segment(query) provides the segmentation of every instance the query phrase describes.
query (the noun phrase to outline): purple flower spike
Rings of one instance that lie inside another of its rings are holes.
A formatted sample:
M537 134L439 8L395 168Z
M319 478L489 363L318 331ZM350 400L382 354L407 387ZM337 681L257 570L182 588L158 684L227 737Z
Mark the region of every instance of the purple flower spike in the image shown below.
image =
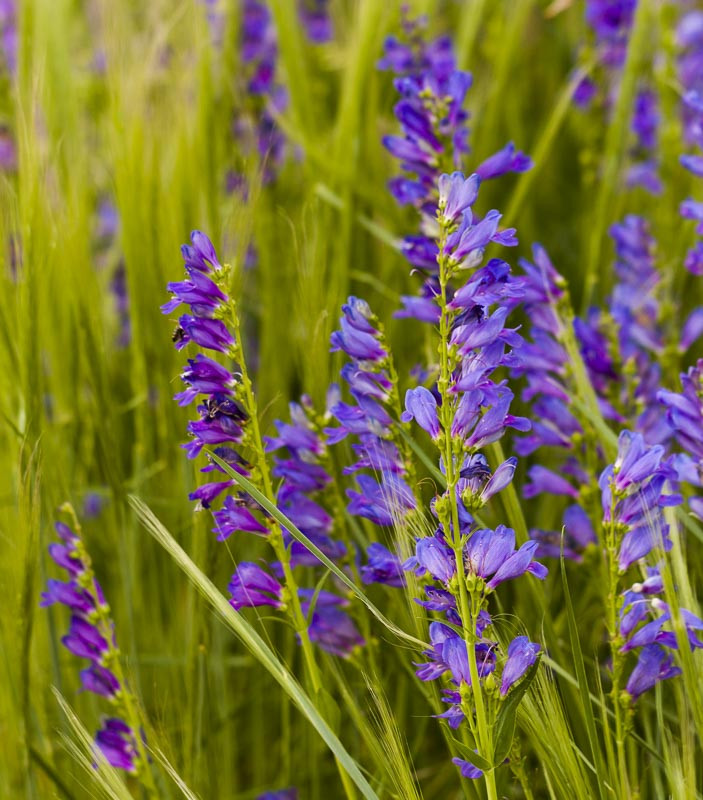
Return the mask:
M440 435L440 427L437 412L437 402L433 394L423 386L407 390L405 400L406 411L401 416L401 420L406 423L414 419L420 427L428 433L436 441Z
M230 581L228 588L231 595L230 604L237 610L246 607L257 607L268 605L278 609L282 608L283 604L281 599L283 588L279 582L256 564L251 562L242 562L238 566Z
M501 696L505 696L513 685L524 676L527 671L535 662L541 649L541 645L529 641L528 636L517 636L510 644L508 648L508 657L503 670L500 691Z

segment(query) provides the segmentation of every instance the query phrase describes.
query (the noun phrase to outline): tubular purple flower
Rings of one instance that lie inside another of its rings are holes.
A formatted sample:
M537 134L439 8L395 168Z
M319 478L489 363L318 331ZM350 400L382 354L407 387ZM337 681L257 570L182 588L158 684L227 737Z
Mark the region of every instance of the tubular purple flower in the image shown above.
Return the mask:
M509 485L512 481L518 463L516 457L512 457L501 463L490 478L481 492L480 498L482 503L486 504L493 496L497 494Z
M236 532L244 532L267 535L270 531L267 527L258 520L246 506L242 500L237 500L231 496L227 496L220 511L214 512L213 516L217 524L213 530L217 535L217 541L223 541Z
M110 670L100 664L92 663L89 668L82 670L79 674L84 689L91 692L113 700L121 688L119 681Z
M99 664L109 649L108 643L95 627L95 626L86 620L74 614L71 618L68 634L61 639L62 643L70 652L78 657L88 659Z
M500 691L501 696L505 696L513 685L523 677L528 670L535 662L542 647L536 643L530 642L527 636L519 636L512 640L508 648L508 656L502 672Z
M633 701L637 700L643 693L654 687L656 683L675 676L681 674L681 669L673 665L673 657L658 645L653 644L643 648L636 666L631 675L624 690L631 696Z
M540 580L545 580L547 573L547 568L538 562L532 559L538 544L537 542L529 541L522 545L519 549L504 562L487 584L488 589L493 590L501 583L507 580L522 576L526 571L531 573Z
M497 152L481 163L476 169L476 173L481 180L487 180L492 178L499 177L510 172L515 172L519 173L527 171L532 168L533 163L530 157L519 151L516 151L514 144L510 141L503 149Z
M430 573L434 579L446 584L456 575L456 564L452 550L437 536L432 537L422 538L417 541L415 557L419 566Z
M547 493L557 495L566 495L578 500L579 492L563 477L546 468L539 465L534 465L529 469L528 474L532 483L525 485L523 492L523 496L528 499L532 498L542 493Z
M406 423L414 419L420 427L436 440L440 434L440 427L437 412L437 402L433 394L423 386L412 389L406 390L405 405L406 410L401 416L401 420Z
M379 543L372 543L367 549L368 564L361 567L360 572L362 582L366 584L379 583L394 587L402 587L406 583L399 557Z
M104 757L111 766L130 772L136 771L137 753L135 743L135 735L131 728L122 720L115 718L110 718L103 721L103 726L96 735L96 743Z
M254 562L241 562L237 567L227 587L231 595L230 604L237 610L246 607L258 607L266 605L279 609L283 608L282 594L283 588L279 582Z
M439 189L439 202L438 207L446 225L459 219L465 211L473 205L478 195L480 179L476 173L465 178L462 172L455 171L451 175L443 174L439 177L438 185Z
M179 319L179 327L174 335L176 349L181 350L188 344L192 342L204 348L225 353L234 343L234 338L221 320L196 317L189 315L182 315Z

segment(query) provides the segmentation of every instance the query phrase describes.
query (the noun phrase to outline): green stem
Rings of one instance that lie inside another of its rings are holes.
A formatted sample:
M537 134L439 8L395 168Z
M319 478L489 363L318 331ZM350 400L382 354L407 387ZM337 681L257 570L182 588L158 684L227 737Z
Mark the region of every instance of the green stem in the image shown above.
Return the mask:
M61 509L71 516L74 531L78 539L76 546L79 559L85 568L79 579L80 585L92 596L95 607L95 627L108 645L108 650L103 663L116 678L121 690L115 697L115 705L118 712L132 731L137 755L136 762L136 774L150 798L158 798L159 794L157 790L149 763L148 753L141 734L143 728L142 716L139 712L137 702L128 687L118 649L114 643L114 633L109 606L96 595L96 581L92 566L92 562L83 541L82 529L73 507L67 503Z
M323 711L327 711L322 692L322 680L309 633L308 622L302 610L296 581L291 567L289 551L284 542L282 525L272 519L272 530L269 538L277 558L281 564L288 596L288 610L295 630L299 637L309 681L314 693L314 705L321 705ZM230 301L228 309L231 327L235 335L235 343L230 354L239 365L241 374L241 382L244 393L244 404L250 420L251 439L250 443L256 459L256 465L261 481L264 496L272 503L276 502L259 423L257 405L252 383L247 370L241 343L239 320L234 302ZM352 781L339 760L334 759L347 797L353 800L357 797Z
M615 717L617 765L619 775L621 798L630 798L626 751L626 734L623 716L623 708L620 697L623 660L620 650L622 639L618 628L619 596L619 577L618 556L619 544L614 514L616 491L615 485L611 483L611 491L613 498L610 521L606 531L608 582L607 612L612 664L612 683L610 695Z
M441 311L440 322L440 372L438 386L443 402L440 410L443 434L443 444L447 489L451 510L451 541L455 556L457 575L457 587L455 591L462 623L469 667L474 708L476 713L477 745L481 755L491 762L493 757L491 735L488 727L482 687L480 682L476 657L476 627L478 611L469 600L464 563L462 538L460 530L456 488L460 475L454 464L453 440L451 432L452 422L456 408L456 400L448 391L452 374L452 368L449 346L451 330L451 313L447 307L447 285L449 278L449 266L444 252L447 232L442 225L439 243L439 271ZM498 800L494 769L484 773L488 800ZM464 708L466 719L471 719L471 708ZM446 526L448 514L443 514Z

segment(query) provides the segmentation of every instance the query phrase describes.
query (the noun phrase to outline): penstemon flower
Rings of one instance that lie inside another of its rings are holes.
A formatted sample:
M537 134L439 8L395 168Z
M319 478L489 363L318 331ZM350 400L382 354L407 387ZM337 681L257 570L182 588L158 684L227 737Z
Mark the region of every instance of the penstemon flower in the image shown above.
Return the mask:
M324 431L331 446L351 435L358 440L351 447L358 460L344 471L355 475L360 491L346 490L350 501L347 508L351 514L363 517L380 526L391 526L416 507L416 500L406 480L411 463L405 443L395 427L400 411L396 374L380 323L366 302L351 296L342 308L343 316L340 320L340 329L331 335L331 352L341 351L351 359L341 370L341 375L347 384L355 404L350 404L339 399L330 406L330 415L339 423L338 427L327 427ZM362 473L363 469L371 469L378 478Z
M234 471L252 480L271 502L276 502L291 522L330 558L340 561L347 552L344 544L331 538L332 517L310 495L320 494L331 480L320 460L327 445L312 418L309 400L291 406L292 424L277 422L277 437L261 437L257 408L240 341L236 303L225 292L229 268L220 263L210 239L197 230L191 235L192 245L182 249L188 280L167 285L175 297L161 308L167 314L186 303L192 312L181 316L173 339L178 350L195 345L227 359L233 367L225 367L213 357L198 353L180 375L188 388L174 397L183 406L200 397L199 419L187 424L192 441L184 446L189 458L196 458L204 450L217 456ZM212 508L217 538L222 541L242 531L266 538L277 557L265 568L249 561L238 564L229 585L233 608L268 606L289 614L304 652L312 683L319 686L320 676L310 649L313 642L336 655L348 656L365 641L346 612L341 610L349 601L330 593L318 593L313 609L306 589L299 589L292 570L297 566L319 567L319 560L243 491L237 491L235 480L227 479L205 483L189 495L202 508ZM200 471L227 474L214 458ZM266 453L287 449L288 458L276 456L271 471ZM274 496L272 478L281 478L281 485ZM213 506L225 494L219 509Z
M155 793L146 747L144 743L138 701L126 683L121 664L109 607L93 571L92 564L76 517L71 506L67 504L61 508L73 518L73 528L60 521L54 525L60 541L49 545L49 554L57 566L66 572L68 581L49 579L46 590L41 597L40 606L45 607L56 604L64 605L71 613L69 629L61 641L65 648L76 657L87 660L90 664L79 673L83 689L104 698L111 706L111 715L103 718L102 726L95 736L96 745L110 765L138 776L153 797Z
M240 56L243 68L242 75L247 99L245 113L238 115L233 124L235 135L245 152L256 151L263 165L262 177L265 182L271 182L285 157L286 143L285 137L275 121L275 114L284 110L288 100L286 91L276 80L278 52L277 38L270 11L265 4L256 0L243 0L241 12L240 45ZM229 176L228 183L233 187L241 184L244 180L240 174Z
M329 0L297 0L298 8L298 15L302 23L307 36L310 41L316 44L321 44L330 41L333 37L333 29L332 22L329 11Z
M504 381L496 384L491 377L498 367L516 362L513 350L523 343L516 329L506 328L508 314L523 293L506 263L494 258L481 268L485 248L492 242L508 246L517 244L513 230L498 231L500 213L493 211L480 220L471 210L478 194L479 176L466 177L456 172L439 178L438 241L439 373L437 395L421 387L406 394L406 419L414 419L430 436L440 452L440 465L446 477L446 491L434 499L432 508L439 524L434 536L418 539L415 554L405 566L430 581L422 606L445 614L450 625L434 621L429 628L432 648L425 653L431 660L419 666L417 674L423 680L434 680L448 673L451 687L444 698L451 708L444 714L453 728L467 721L480 763L490 767L485 773L488 797L496 798L493 728L503 699L537 660L540 646L518 636L508 647L507 658L501 659L498 644L486 635L493 622L487 611L488 599L501 583L529 572L542 579L548 571L532 558L539 543L531 540L516 548L514 531L500 524L494 531L477 525L473 516L493 494L512 481L516 459L505 460L493 474L480 450L499 440L508 427L528 430L529 421L509 414L513 395ZM454 759L465 777L480 778L485 772L470 760ZM450 295L449 283L467 275L465 284ZM502 660L500 679L494 675ZM487 491L490 480L496 481L491 491Z
M677 478L676 470L664 456L664 447L660 445L647 445L642 435L625 430L619 435L617 457L602 473L599 482L602 493L603 527L608 573L607 622L612 656L611 698L615 714L617 757L623 788L627 789L628 775L624 743L632 722L629 712L623 719L623 711L627 710L621 701L624 653L636 646L653 644L655 636L650 642L641 630L630 639L633 628L643 618L639 615L647 607L640 606L633 611L629 609L632 601L632 594L619 595L621 576L652 552L670 550L672 545L662 509L682 503L680 495L667 492L669 483ZM634 700L656 681L673 675L671 662L663 651L645 647L640 656L640 661L628 681L625 691ZM658 574L651 572L640 590L647 592L658 591Z
M642 694L652 688L658 682L682 673L680 668L674 665L672 650L678 650L676 637L671 627L671 612L667 604L658 597L663 591L663 583L658 567L647 567L646 580L635 583L623 596L619 619L619 634L623 643L620 649L621 653L639 651L638 661L630 675L624 690L633 702ZM703 647L703 642L695 631L703 631L703 621L686 609L680 609L687 637L691 650Z
M424 42L423 30L427 23L425 17L414 20L405 19L403 41L393 36L386 38L383 57L378 68L392 71L396 75L395 86L402 99L393 108L402 130L402 135L387 135L382 143L400 163L403 174L393 179L388 186L397 202L403 205L413 205L421 215L420 234L405 237L402 247L403 253L413 268L423 274L425 279L420 296L402 296L404 308L395 315L433 323L438 321L438 310L434 298L438 293L437 272L437 243L434 229L438 198L437 189L440 175L461 167L465 155L469 152L467 119L469 114L462 108L472 81L470 73L457 69L450 38L445 36L431 42ZM487 180L512 172L522 172L531 168L532 161L510 143L476 167L477 180Z

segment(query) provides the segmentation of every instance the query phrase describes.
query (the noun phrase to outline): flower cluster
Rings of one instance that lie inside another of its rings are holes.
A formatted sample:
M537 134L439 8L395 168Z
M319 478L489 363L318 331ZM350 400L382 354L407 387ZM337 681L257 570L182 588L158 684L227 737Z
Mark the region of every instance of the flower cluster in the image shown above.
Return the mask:
M687 373L681 374L682 392L678 393L662 389L658 393L658 399L666 409L666 418L673 431L677 441L685 452L671 459L681 481L699 488L703 485L703 360L699 360L695 367L690 367ZM703 498L695 497L689 499L689 507L699 518L703 519Z
M343 315L340 320L340 328L331 335L331 352L342 352L350 359L340 371L353 399L353 404L343 402L339 388L332 387L330 415L340 424L324 429L330 444L335 445L351 435L356 439L352 448L358 460L344 470L349 474L356 474L360 491L348 490L350 513L367 519L380 526L391 526L417 505L413 493L404 479L407 471L407 459L402 457L391 411L399 416L396 380L390 356L378 320L364 300L352 296L342 307ZM365 469L371 469L379 479L360 472Z
M679 76L684 89L683 104L684 139L687 146L697 148L698 153L681 155L681 164L697 177L703 177L703 157L700 153L703 149L703 82L700 69L703 62L703 12L691 11L683 17L679 26L678 37L682 53L679 60ZM681 217L697 221L696 233L699 237L693 247L689 249L684 264L687 270L695 275L703 275L703 237L703 203L689 197L680 206Z
M90 665L79 672L83 689L105 698L114 709L112 716L103 719L102 725L95 738L98 747L110 765L134 773L140 772L146 765L146 757L139 732L136 703L124 681L109 608L101 588L94 575L90 559L77 526L75 531L63 522L56 522L55 529L61 541L49 544L49 554L57 566L66 571L68 581L49 579L46 591L42 593L40 605L44 607L59 603L69 609L71 614L69 630L62 640L64 647L76 657L87 660Z
M440 175L461 167L464 156L469 152L467 119L469 115L463 108L467 92L472 82L471 74L457 69L449 37L442 37L431 43L423 40L424 17L414 21L404 20L404 41L392 36L386 39L379 67L391 71L396 75L395 86L401 98L394 108L395 115L401 125L402 135L389 135L383 138L384 145L399 162L403 173L390 182L391 193L401 205L411 204L422 214L421 234L404 237L402 250L411 265L425 275L425 281L419 297L411 296L403 297L404 308L397 316L414 318L433 323L437 321L437 309L432 299L437 293L437 244L433 229L438 200L437 188ZM482 181L495 178L510 172L523 172L531 167L531 160L509 143L476 167L475 172Z
M619 435L617 459L602 472L599 480L602 496L603 524L608 535L610 548L617 549L617 567L622 573L656 548L667 550L671 548L671 541L668 537L668 526L664 519L663 508L681 504L682 498L677 493L667 493L668 484L677 479L677 472L664 456L664 448L660 445L647 445L642 435L625 430Z
M574 95L574 104L581 109L589 108L598 98L607 114L614 107L620 90L621 76L626 57L638 0L589 0L586 4L586 21L593 35L594 60L596 64L595 75L582 77ZM628 187L639 186L653 194L661 194L662 185L658 172L658 134L660 121L658 96L648 81L643 79L636 91L630 124L632 143L630 151L630 162L625 181Z
M629 677L625 691L634 701L658 682L680 674L681 669L674 665L672 651L678 650L678 643L672 627L672 613L668 605L659 596L665 591L659 567L648 567L646 573L646 580L636 583L623 595L619 621L619 632L623 642L621 653L639 651L638 661ZM703 630L703 621L686 609L679 609L690 649L703 648L703 642L695 632Z
M242 7L240 52L246 91L249 98L250 112L237 117L234 122L235 135L245 148L257 151L263 163L263 179L271 182L285 155L285 138L275 120L276 115L284 110L288 102L287 93L283 87L276 82L276 65L278 57L278 49L275 29L268 6L258 0L244 0ZM242 178L230 177L229 183L241 183Z
M189 361L181 376L188 388L174 397L184 406L200 396L199 419L187 425L192 439L185 447L189 458L195 458L207 447L234 471L253 480L299 530L328 557L338 562L347 554L345 544L330 537L332 518L312 496L320 494L331 480L321 461L326 445L309 400L291 406L291 423L276 422L278 436L260 438L251 383L245 365L238 334L238 316L233 302L223 291L228 271L220 263L210 239L197 230L192 235L192 246L184 246L182 252L188 276L186 281L167 284L174 298L161 309L168 314L182 304L188 304L192 313L182 315L173 338L178 350L190 344L228 357L237 367L233 372L202 352ZM213 511L217 539L223 540L240 531L268 538L277 557L267 568L253 562L240 562L228 584L233 608L268 606L291 612L297 626L304 614L306 635L324 649L346 657L364 641L343 609L349 601L328 592L316 593L290 584L295 566L319 567L319 560L285 528L281 528L246 492L236 490L234 479L207 482L189 496L208 509L221 494L226 495L220 507ZM279 491L273 496L265 450L269 452L288 451L286 456L275 455L272 477L280 479ZM218 463L212 460L200 471L225 473Z
M197 408L200 418L187 424L191 441L183 447L191 459L197 457L204 447L214 447L214 453L236 471L248 476L251 466L235 446L245 444L248 415L240 402L241 386L234 373L209 356L197 353L180 375L187 388L174 397L184 407L200 396L202 401ZM211 241L201 231L194 231L191 237L192 245L183 245L182 252L188 279L169 283L167 287L174 297L162 307L163 314L169 314L181 305L189 306L190 313L181 315L172 338L178 350L191 343L214 353L223 353L236 362L239 352L236 340L222 318L231 312L231 302L217 281L221 279L222 268ZM232 480L219 480L203 484L189 496L206 509L223 492L233 485ZM225 473L217 463L211 462L200 471ZM229 528L216 528L219 538L227 538ZM245 512L247 500L242 500L243 506Z
M405 420L413 419L435 442L441 455L440 466L446 477L446 491L435 498L431 507L438 523L434 536L417 539L416 552L405 566L429 581L420 604L431 611L443 613L448 623L434 622L430 625L431 649L425 652L431 661L419 666L417 675L423 680L434 680L448 673L451 685L444 698L451 706L444 715L455 728L466 718L479 753L491 763L494 755L490 731L502 700L536 660L541 647L522 635L511 642L498 684L493 676L499 660L499 644L486 635L493 622L486 609L490 594L505 581L529 572L544 579L547 570L533 558L538 542L529 540L516 549L515 531L501 524L494 530L477 525L474 516L490 498L511 483L517 459L505 460L493 474L481 450L498 441L508 427L529 430L529 420L509 414L513 395L505 381L496 384L491 376L501 365L514 366L522 339L515 329L506 327L508 314L524 294L522 284L511 276L508 263L495 258L482 265L484 251L491 242L509 246L516 244L514 229L499 231L500 213L491 210L482 220L473 214L480 178L475 174L467 178L457 172L439 177L437 222L440 232L437 244L440 353L439 379L433 392L421 386L407 391ZM471 763L455 759L465 776L475 778L484 774ZM449 295L449 281L467 275L465 284Z

